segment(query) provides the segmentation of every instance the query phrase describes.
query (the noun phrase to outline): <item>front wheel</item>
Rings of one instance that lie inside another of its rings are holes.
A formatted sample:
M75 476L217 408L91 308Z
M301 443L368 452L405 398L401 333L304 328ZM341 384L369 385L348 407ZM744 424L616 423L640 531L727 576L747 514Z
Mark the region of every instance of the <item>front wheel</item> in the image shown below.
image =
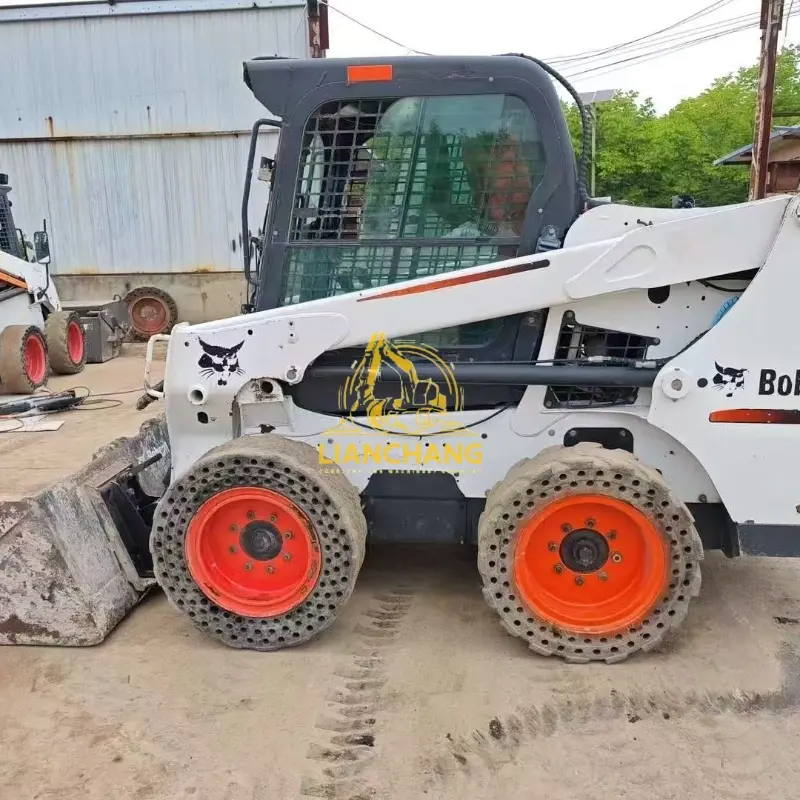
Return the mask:
M156 578L172 603L200 629L231 647L267 651L306 643L331 625L350 597L364 557L366 526L357 491L340 470L321 469L316 449L304 443L266 435L239 438L216 448L199 460L188 473L169 487L156 508L151 543Z
M687 507L675 497L659 473L643 465L636 457L622 450L608 450L590 443L568 448L555 448L515 466L490 493L479 526L479 566L486 598L509 632L526 640L530 648L541 655L556 655L570 662L621 661L634 652L652 650L685 620L691 598L700 592L703 547Z

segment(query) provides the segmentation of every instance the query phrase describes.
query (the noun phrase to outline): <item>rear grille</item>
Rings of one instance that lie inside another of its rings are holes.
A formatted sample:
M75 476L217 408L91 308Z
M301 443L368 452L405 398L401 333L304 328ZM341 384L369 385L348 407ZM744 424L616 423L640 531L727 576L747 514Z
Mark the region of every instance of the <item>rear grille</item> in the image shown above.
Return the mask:
M593 357L601 356L607 358L630 360L643 360L646 356L647 348L657 340L625 332L582 325L576 322L573 314L569 311L563 318L554 360L557 364L581 362ZM548 408L558 408L569 409L627 405L635 404L638 394L638 387L559 386L547 388L544 405Z

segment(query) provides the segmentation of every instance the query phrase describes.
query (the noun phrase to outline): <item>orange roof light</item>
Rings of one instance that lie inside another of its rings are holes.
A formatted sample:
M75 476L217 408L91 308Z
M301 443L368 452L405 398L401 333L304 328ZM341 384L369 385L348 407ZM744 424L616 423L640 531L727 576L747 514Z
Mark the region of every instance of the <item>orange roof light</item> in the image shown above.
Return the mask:
M356 65L348 66L347 73L347 80L348 84L364 82L391 81L393 78L393 66L390 64L386 65Z

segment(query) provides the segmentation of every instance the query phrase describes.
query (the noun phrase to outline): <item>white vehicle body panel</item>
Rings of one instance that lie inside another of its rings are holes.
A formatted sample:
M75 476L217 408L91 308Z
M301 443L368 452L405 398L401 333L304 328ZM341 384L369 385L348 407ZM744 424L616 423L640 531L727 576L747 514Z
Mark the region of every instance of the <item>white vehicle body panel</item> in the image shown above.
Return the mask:
M340 418L299 409L279 386L299 382L310 364L325 351L364 344L378 331L393 339L414 334L431 319L441 328L539 309L550 309L538 359L552 359L564 312L571 311L578 323L649 336L659 341L648 350L647 359L670 359L657 373L652 389L640 389L636 404L619 408L566 411L545 408L543 386L530 386L519 405L491 416L483 410L448 415L482 442L483 462L475 469L455 469L434 463L412 468L453 472L465 497L482 497L520 459L561 441L573 426L626 428L634 437L636 454L647 464L660 470L683 502L723 502L736 523L795 525L800 517L800 492L789 480L775 479L793 466L792 456L800 445L800 424L718 424L708 421L712 413L736 408L779 409L787 419L800 412L800 341L793 334L795 301L800 283L795 263L800 247L799 197L779 196L758 202L712 209L662 210L608 205L592 209L577 219L562 249L409 282L199 325L175 327L170 339L164 388L175 481L211 448L234 437L267 431L326 447ZM711 326L721 305L737 293L703 285L698 281L754 268L761 271L720 323ZM206 346L231 349L233 369L220 373L200 367L205 351ZM379 466L362 466L350 472L342 468L360 490ZM388 434L386 442L413 453L421 438ZM747 371L735 386L717 379L717 366ZM775 394L758 394L763 369L775 370ZM647 292L670 286L669 300L656 303ZM348 431L354 442L374 441L375 433ZM430 446L454 434L424 438Z

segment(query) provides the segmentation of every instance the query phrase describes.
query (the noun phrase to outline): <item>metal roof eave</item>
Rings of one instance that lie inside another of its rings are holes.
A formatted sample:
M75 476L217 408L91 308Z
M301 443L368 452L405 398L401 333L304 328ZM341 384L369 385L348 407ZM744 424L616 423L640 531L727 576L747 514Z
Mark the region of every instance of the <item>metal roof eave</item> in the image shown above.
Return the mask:
M745 159L741 157L751 154L753 149L753 142L735 150L719 158L713 162L714 166L729 164L743 164L750 163L751 158ZM800 126L787 126L783 127L779 127L772 131L770 141L782 138L797 138L800 133Z
M31 4L23 3L0 7L0 23L34 21L98 18L108 18L152 14L200 13L205 12L264 9L287 7L303 7L307 5L307 0L68 0L62 3Z

